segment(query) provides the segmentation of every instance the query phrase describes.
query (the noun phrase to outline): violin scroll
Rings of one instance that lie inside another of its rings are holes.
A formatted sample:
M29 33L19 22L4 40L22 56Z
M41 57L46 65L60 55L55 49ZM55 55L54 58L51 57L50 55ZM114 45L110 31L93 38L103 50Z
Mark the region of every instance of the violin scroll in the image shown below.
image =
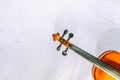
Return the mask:
M55 41L59 41L60 43L60 44L57 48L58 52L61 48L62 44L66 46L66 48L62 53L65 57L67 54L68 48L70 48L70 44L72 44L68 41L74 36L73 33L69 33L69 36L67 40L63 38L68 32L68 31L69 30L65 29L62 36L61 37L59 33L53 34L53 40Z

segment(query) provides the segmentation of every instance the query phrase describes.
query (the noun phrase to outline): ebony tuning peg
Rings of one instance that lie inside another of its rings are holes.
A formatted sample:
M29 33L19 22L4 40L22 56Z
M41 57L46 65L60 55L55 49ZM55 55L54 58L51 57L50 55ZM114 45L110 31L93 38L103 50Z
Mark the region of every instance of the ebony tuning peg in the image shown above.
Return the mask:
M67 48L61 53L65 56L67 55L68 48ZM69 36L67 40L68 41L74 36L73 33L69 33Z
M67 54L67 52L68 48L66 48L62 53L62 55L66 56Z
M69 33L68 32L68 30L66 28L63 33L62 38L66 35L65 34ZM60 44L57 48L58 51L61 49L62 43L60 43Z
M63 36L69 32L67 31L69 30L65 29L63 34L62 37L65 37Z
M69 33L69 36L67 40L68 41L74 36L73 33Z

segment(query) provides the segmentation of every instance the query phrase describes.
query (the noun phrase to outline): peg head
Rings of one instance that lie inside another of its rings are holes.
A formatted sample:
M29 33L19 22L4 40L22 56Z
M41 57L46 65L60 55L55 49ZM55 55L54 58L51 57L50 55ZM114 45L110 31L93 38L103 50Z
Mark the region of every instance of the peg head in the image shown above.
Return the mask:
M62 53L63 56L66 56L67 54L66 50L65 52L64 50Z
M72 38L74 36L73 33L69 33L69 37Z

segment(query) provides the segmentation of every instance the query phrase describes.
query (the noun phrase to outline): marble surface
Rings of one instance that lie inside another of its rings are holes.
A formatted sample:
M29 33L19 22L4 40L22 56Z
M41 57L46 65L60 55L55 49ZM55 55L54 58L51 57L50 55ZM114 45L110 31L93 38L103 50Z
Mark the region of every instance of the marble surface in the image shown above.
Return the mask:
M62 47L61 51L57 53L56 48L59 43L52 42L52 34L59 31L62 35L63 29L67 29L75 34L74 38L70 41L78 46L83 49L97 57L103 52L107 50L115 50L120 51L119 43L120 41L120 36L119 38L120 32L120 0L0 0L0 80L93 80L92 75L92 64L82 58L70 50L69 49L68 54L65 58L61 53L66 47Z

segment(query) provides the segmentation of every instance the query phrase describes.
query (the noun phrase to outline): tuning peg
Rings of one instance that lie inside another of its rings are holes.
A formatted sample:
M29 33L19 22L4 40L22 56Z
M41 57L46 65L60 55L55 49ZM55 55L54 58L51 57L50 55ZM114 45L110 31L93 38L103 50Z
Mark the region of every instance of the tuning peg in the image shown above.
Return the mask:
M69 33L69 36L67 40L68 41L74 36L73 33Z
M57 48L58 52L61 48L61 45L63 44L60 44Z
M67 49L66 47L66 51L65 49L62 53L62 55L66 56L67 54L68 47Z
M64 35L68 33L68 30L66 28L63 33L62 37L64 37Z
M62 38L66 35L65 34L69 33L68 32L68 30L66 28L63 33ZM61 49L62 43L60 43L60 44L57 48L58 51Z
M65 56L67 55L68 48L67 48L61 53ZM74 36L73 33L69 33L69 36L67 40L68 41Z

